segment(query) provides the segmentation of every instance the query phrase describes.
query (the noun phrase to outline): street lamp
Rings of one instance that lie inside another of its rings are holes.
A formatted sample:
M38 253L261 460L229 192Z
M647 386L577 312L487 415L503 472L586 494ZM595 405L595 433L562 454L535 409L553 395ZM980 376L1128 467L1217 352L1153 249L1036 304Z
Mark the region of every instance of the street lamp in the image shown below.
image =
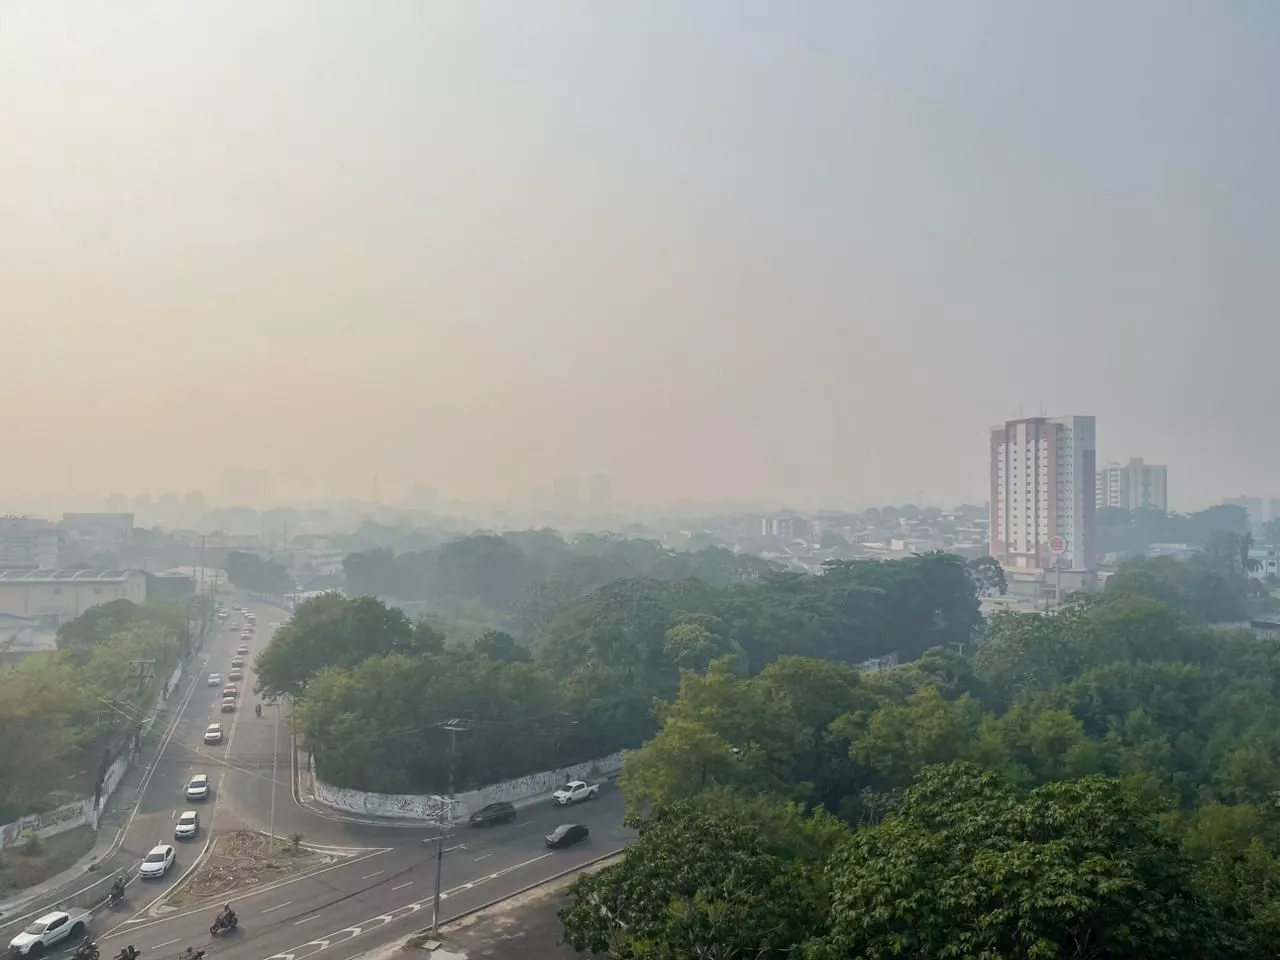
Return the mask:
M449 794L446 815L450 833L445 834L444 825L436 838L436 871L433 907L432 932L434 936L438 932L442 881L443 851L443 842L446 836L452 836L452 820L455 801L454 792L454 772L456 752L456 735L469 729L462 720L452 719L439 726L450 733L449 782L448 788Z

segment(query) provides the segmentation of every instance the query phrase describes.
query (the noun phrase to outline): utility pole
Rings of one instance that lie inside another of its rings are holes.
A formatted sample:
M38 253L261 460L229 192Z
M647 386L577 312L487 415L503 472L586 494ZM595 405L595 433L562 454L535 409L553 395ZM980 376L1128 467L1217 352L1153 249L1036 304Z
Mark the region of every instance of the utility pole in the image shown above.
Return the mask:
M456 750L456 735L468 729L461 720L453 719L441 726L450 733L449 786L448 808L446 814L451 836L453 811L455 802L454 789L454 781ZM443 851L443 842L446 835L443 828L436 839L436 873L433 906L432 932L434 936L438 932L442 881Z

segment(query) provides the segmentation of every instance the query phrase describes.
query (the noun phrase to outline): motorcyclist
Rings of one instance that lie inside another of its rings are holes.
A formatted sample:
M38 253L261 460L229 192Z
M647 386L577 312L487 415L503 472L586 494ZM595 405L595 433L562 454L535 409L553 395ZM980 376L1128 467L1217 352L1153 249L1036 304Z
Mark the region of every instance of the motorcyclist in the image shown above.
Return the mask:
M230 925L236 921L236 915L229 903L224 906L223 919L227 925Z
M255 712L258 717L261 717L262 713L262 706L260 703L255 705Z
M98 954L98 950L96 942L92 941L85 941L76 950L74 955L78 958L96 958Z
M123 877L117 877L112 885L110 889L109 895L112 900L119 900L123 899L125 891L125 883Z
M126 948L122 949L118 957L118 960L137 960L140 952L130 943Z

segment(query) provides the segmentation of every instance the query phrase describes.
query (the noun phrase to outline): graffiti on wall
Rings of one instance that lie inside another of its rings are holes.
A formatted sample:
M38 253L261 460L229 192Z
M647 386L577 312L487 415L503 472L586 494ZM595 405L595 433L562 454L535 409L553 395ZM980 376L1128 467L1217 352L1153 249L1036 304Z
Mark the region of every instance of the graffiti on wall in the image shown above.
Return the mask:
M382 794L336 787L316 779L315 784L315 796L318 801L337 810L386 818L418 820L437 822L444 818L449 802L447 797L427 795Z
M593 780L613 776L622 769L622 756L620 752L605 757L563 768L532 774L458 795L455 799L451 817L453 821L465 820L473 812L490 803L501 801L516 803L550 795L559 785L574 779ZM332 786L317 779L315 783L315 796L318 801L336 810L394 819L405 819L438 822L444 817L449 806L449 798L435 795L380 794Z
M0 826L0 850L23 846L33 838L44 838L65 832L80 826L92 824L94 819L94 804L91 797L43 813L28 815L12 823Z

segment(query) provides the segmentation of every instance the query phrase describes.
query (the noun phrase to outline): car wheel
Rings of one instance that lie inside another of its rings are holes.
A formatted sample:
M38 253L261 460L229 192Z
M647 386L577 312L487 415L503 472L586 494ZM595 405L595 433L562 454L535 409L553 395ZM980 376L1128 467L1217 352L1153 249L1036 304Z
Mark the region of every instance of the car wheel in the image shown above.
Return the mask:
M71 928L70 936L74 939L80 938L84 936L86 931L83 923L78 922Z
M38 941L30 947L27 955L33 957L39 957L43 955L44 951L44 944Z

